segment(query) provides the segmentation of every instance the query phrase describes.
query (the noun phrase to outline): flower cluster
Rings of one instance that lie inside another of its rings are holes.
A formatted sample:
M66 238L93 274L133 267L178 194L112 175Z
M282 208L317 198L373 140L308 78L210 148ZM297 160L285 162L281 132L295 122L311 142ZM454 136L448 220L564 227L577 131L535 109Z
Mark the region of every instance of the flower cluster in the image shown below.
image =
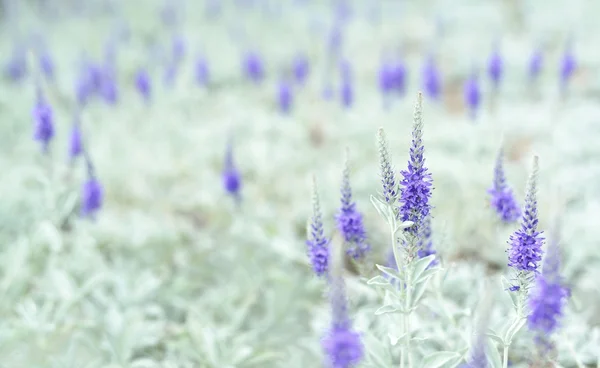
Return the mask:
M320 202L316 178L313 178L313 183L312 204L313 212L308 224L307 231L307 241L308 255L314 271L317 276L321 276L325 275L328 269L329 261L329 240L325 237L321 211L320 206Z
M498 154L494 171L494 178L492 187L488 189L488 193L490 196L490 204L503 222L507 224L514 222L521 216L521 212L512 190L509 186L506 181L503 164L504 156L503 150L501 148Z

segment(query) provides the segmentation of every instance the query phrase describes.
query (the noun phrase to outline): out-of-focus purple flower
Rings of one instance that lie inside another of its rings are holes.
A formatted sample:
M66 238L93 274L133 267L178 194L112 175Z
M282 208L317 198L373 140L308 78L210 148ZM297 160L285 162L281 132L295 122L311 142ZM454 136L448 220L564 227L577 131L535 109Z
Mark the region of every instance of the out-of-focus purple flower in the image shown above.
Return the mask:
M77 116L74 121L72 126L70 135L69 140L68 155L71 162L72 162L79 156L83 153L83 146L81 128L81 122L79 116Z
M330 274L330 288L329 293L332 315L332 321L330 329L322 341L323 347L328 359L330 367L335 368L351 368L360 362L364 355L364 347L361 341L360 335L352 329L352 324L349 316L344 281L340 271L340 275Z
M39 54L39 66L42 73L46 78L50 80L54 78L55 72L55 65L53 60L48 50L46 49L42 49Z
M329 101L333 99L334 95L334 90L331 82L325 82L322 92L322 96L324 100Z
M209 82L210 75L208 63L207 59L201 54L196 60L195 67L195 78L198 85L202 86L206 86Z
M327 49L329 53L334 54L338 54L342 47L343 39L343 30L341 24L335 23L331 29L328 36L327 45Z
M329 240L325 237L321 211L320 206L320 202L316 178L313 178L312 209L312 215L308 222L307 231L307 253L313 269L316 275L320 277L325 275L327 273L329 266Z
M422 71L423 84L423 88L427 96L435 100L439 99L441 95L441 76L436 64L434 57L430 56L426 61Z
M55 128L54 117L52 108L45 98L40 87L38 85L36 93L37 94L35 106L33 110L34 132L34 139L40 142L44 152L48 152L50 143L55 134Z
M138 91L142 96L147 103L150 100L151 94L151 83L149 74L145 68L139 68L135 75L135 86Z
M239 202L241 199L241 175L233 161L233 149L231 139L227 145L224 166L222 176L224 189L231 195Z
M560 69L560 85L562 90L565 90L571 77L577 68L577 64L573 52L572 47L569 42L566 48L563 55L561 62Z
M528 70L528 74L531 81L537 80L541 72L543 64L543 54L541 50L537 47L531 55L529 61Z
M180 63L184 60L186 53L186 46L185 39L180 35L175 35L172 40L172 49L171 47L172 55L172 60L176 63Z
M498 47L495 47L492 53L488 62L488 74L492 82L495 89L498 89L503 73L504 67L502 57Z
M263 81L264 77L265 77L264 64L261 58L257 52L249 51L244 55L242 62L242 69L244 73L247 78L255 83L259 83Z
M538 221L537 204L537 187L538 165L538 158L536 155L533 162L532 169L528 182L523 213L521 223L521 227L511 235L509 242L510 246L508 252L509 266L518 271L531 272L538 273L538 264L542 257L542 250L543 238L540 231L537 230Z
M389 61L385 60L379 65L378 78L378 82L379 88L384 95L391 93L395 85L395 81L394 70L393 65Z
M87 180L83 183L81 195L81 215L84 217L88 217L94 219L101 208L103 203L103 199L104 195L102 186L96 176L88 156L86 157L88 169L88 175Z
M404 95L406 86L407 71L403 60L399 59L392 65L390 72L392 77L393 85L394 90L400 95Z
M28 70L26 56L26 51L24 47L20 45L14 45L13 52L10 58L7 62L4 67L4 73L6 77L15 82L22 80L27 74Z
M347 254L356 260L364 258L365 254L369 251L370 246L367 242L367 236L363 221L363 215L358 210L356 204L353 200L349 176L349 163L347 156L342 178L341 195L341 206L336 216L337 228L342 235L347 245Z
M354 92L352 76L352 71L350 63L347 61L343 61L340 66L341 79L340 88L340 94L342 105L347 108L349 108L353 105L354 99Z
M335 16L337 21L342 22L346 22L351 18L352 14L352 8L350 2L347 0L337 0L335 3Z
M471 115L474 118L479 107L481 102L481 93L478 79L476 74L472 73L470 77L467 80L464 87L464 97L465 103L468 108Z
M291 85L287 80L283 80L279 82L277 93L277 98L280 111L286 114L290 112L293 104L293 90Z
M303 85L308 77L310 69L308 59L303 54L299 54L294 58L292 67L293 73L295 79L298 84Z
M424 149L424 145L422 140L423 132L422 105L422 97L419 93L414 112L414 121L408 166L407 170L400 171L403 177L399 184L400 195L398 200L400 205L398 209L399 217L402 221L411 221L415 224L404 231L420 239L423 239L427 217L430 215L431 206L429 202L431 197L432 188L432 179L431 174L425 166Z
M531 313L528 317L528 325L529 329L537 333L537 338L538 342L543 344L548 342L551 334L559 327L560 319L563 315L566 301L570 294L568 289L564 284L560 271L561 256L560 252L559 235L560 231L559 227L560 219L556 218L549 241L545 257L541 274L537 275L535 285L528 300Z
M104 74L101 85L100 93L106 102L112 105L116 104L118 101L119 95L117 83L116 73L109 70L104 70Z
M506 224L512 223L518 220L521 215L520 208L515 198L512 190L506 181L503 164L504 160L504 152L502 148L498 153L494 170L494 178L492 187L488 189L488 193L490 196L490 204L501 220Z

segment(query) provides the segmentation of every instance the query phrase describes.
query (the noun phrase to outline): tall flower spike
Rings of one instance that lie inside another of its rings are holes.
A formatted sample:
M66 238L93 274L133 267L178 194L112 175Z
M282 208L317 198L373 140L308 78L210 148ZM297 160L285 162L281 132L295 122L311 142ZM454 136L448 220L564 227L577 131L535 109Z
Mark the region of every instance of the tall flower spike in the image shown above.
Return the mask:
M408 169L401 172L403 178L400 182L399 210L399 216L402 221L411 221L415 224L404 231L423 240L423 231L426 229L425 222L430 213L431 205L429 204L432 188L432 179L431 174L425 166L424 147L422 139L423 133L422 104L422 96L419 92L414 112L414 121L410 151L410 157L408 161Z
M509 242L510 247L508 251L508 266L518 271L529 273L538 273L539 262L542 258L542 250L543 238L540 231L537 230L538 223L537 194L538 164L538 157L534 156L533 163L527 186L524 208L521 223L521 227L511 235Z
M292 67L295 80L298 84L303 85L308 77L310 70L309 62L307 58L303 54L299 54L294 58Z
M48 152L50 143L55 134L55 130L54 117L52 108L45 98L39 84L36 88L36 103L32 113L34 122L34 139L40 142L45 153Z
M331 305L332 319L331 327L322 341L323 347L328 359L330 367L335 368L349 368L354 366L360 362L364 355L364 348L359 334L352 329L352 324L348 312L347 300L342 270L341 245L341 240L336 237L332 243L333 248L332 253L331 266L329 274L330 284L329 296Z
M363 221L363 215L358 210L356 204L352 198L352 193L349 176L350 172L349 163L349 154L347 149L346 154L345 164L342 177L341 194L341 205L336 217L338 231L342 234L347 247L346 253L354 259L362 259L370 248L368 243Z
M152 93L151 86L150 77L148 73L145 68L139 68L135 76L135 84L136 88L146 102L149 102L151 97L151 91Z
M403 96L405 92L406 86L407 74L407 70L403 60L399 58L393 65L391 72L392 73L393 87L396 92L401 96Z
M224 188L225 188L226 192L233 196L238 202L241 200L241 196L240 192L241 186L241 176L233 161L233 149L231 139L227 145L223 173L222 175Z
M324 276L327 272L329 264L329 240L325 237L319 198L317 182L315 177L313 177L312 198L312 215L308 222L307 233L307 246L308 254L313 270L317 276Z
M350 63L346 60L341 63L340 68L340 75L341 79L340 90L340 96L342 104L345 108L350 108L354 101L354 93L352 77L352 69Z
M95 174L94 169L90 160L89 156L85 153L88 176L82 187L81 202L81 216L95 219L97 212L101 209L103 202L103 189Z
M465 84L464 91L464 95L465 103L468 108L470 114L473 119L476 117L477 111L480 105L481 101L481 93L477 76L474 71L467 80Z
M243 71L246 77L255 83L261 83L265 76L264 64L258 53L249 51L243 57L242 65Z
M503 164L504 158L504 150L501 148L498 153L494 170L494 178L492 187L488 189L488 193L490 196L490 205L498 215L503 223L508 224L517 221L521 215L521 212L512 190L506 181Z
M529 305L531 312L528 318L528 327L537 334L536 340L542 349L546 349L550 347L550 336L559 326L560 319L564 312L565 303L569 295L569 291L564 285L563 280L560 274L560 260L561 256L559 240L559 235L560 231L559 224L560 219L557 217L552 228L552 233L549 240L541 274L537 274L535 285L532 290L529 300Z
M197 59L195 65L195 77L197 84L201 86L205 86L209 83L210 75L207 59L201 55Z
M494 89L498 89L503 73L504 67L502 57L499 50L499 46L495 46L493 51L488 62L488 74L493 84Z
M381 194L383 200L390 205L392 205L396 202L398 194L398 183L395 178L394 169L391 162L386 136L383 128L379 128L377 137L378 139L378 146L380 166L380 175L383 188Z
M569 81L573 73L575 72L577 65L572 49L571 42L569 42L565 50L561 61L560 70L560 83L561 91L564 93L567 87Z
M71 162L73 162L77 157L83 153L83 148L81 128L81 121L79 116L76 116L73 123L70 136L69 141L68 155Z
M431 98L435 100L439 100L441 93L441 76L438 69L433 56L429 56L425 63L422 73L423 83L423 87L427 95Z
M15 42L15 44L13 47L12 54L7 62L4 67L4 72L5 76L14 82L20 81L27 75L28 69L26 54L26 50L24 46L19 42Z
M279 82L277 93L277 96L279 108L282 113L287 114L291 111L292 106L293 102L293 92L292 87L288 81L284 80Z

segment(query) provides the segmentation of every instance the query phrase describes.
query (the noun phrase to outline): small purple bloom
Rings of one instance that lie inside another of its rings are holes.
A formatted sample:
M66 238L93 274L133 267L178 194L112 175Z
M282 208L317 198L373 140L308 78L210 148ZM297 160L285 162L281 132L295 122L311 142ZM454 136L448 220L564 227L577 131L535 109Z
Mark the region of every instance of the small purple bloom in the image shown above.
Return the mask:
M398 194L398 183L395 177L395 170L391 163L391 162L387 140L383 128L379 128L377 136L380 166L380 173L382 188L381 196L385 202L391 205L395 204Z
M392 66L390 71L392 82L393 87L398 94L402 96L405 92L407 75L407 70L403 60L398 59Z
M490 204L491 206L505 224L509 224L518 220L521 215L520 208L515 198L512 190L506 181L503 164L504 160L504 151L500 148L496 161L494 172L494 178L492 187L488 189L488 193L490 196Z
M312 209L312 215L308 222L307 231L307 253L314 272L319 277L323 276L327 273L329 266L329 241L325 236L319 197L317 184L315 178L313 178Z
M55 66L51 56L48 51L44 49L40 52L39 57L39 65L42 72L46 78L50 80L54 78L55 72Z
M147 103L150 100L151 94L151 84L150 77L148 73L145 68L141 68L136 72L135 79L135 86L138 91L142 96Z
M263 81L265 74L263 62L259 54L255 52L249 51L244 55L242 68L244 73L246 77L255 83L259 83Z
M308 59L303 55L298 54L293 61L293 72L296 82L303 86L308 76L310 70L309 63Z
M498 89L503 73L503 68L504 70L503 61L499 50L496 46L488 62L488 74L493 83L495 89Z
M542 258L542 250L543 238L540 231L537 230L538 221L537 204L537 183L538 159L535 155L534 161L527 188L524 208L521 223L521 227L511 235L509 242L510 246L508 252L509 266L518 271L531 272L537 273L539 262Z
M277 93L278 93L277 97L280 111L286 114L290 112L293 102L293 92L292 87L288 81L283 80L279 82Z
M342 104L344 107L349 108L351 107L354 101L354 92L351 80L343 80L340 87L340 92Z
M333 54L337 54L340 50L342 46L343 38L343 34L342 25L335 23L330 32L329 37L327 44L328 51Z
M439 99L441 95L441 76L436 64L435 59L431 55L426 61L422 73L423 83L423 87L426 94L430 97L435 100Z
M380 65L378 73L378 82L379 88L384 95L389 94L393 89L395 85L395 79L393 66L387 61L383 61Z
M240 189L241 191L241 176L237 168L234 163L233 158L233 149L231 141L227 145L224 167L222 175L224 188L225 188L226 192L233 196L238 202L241 198Z
M97 212L101 209L103 201L103 189L100 183L94 173L88 158L88 177L82 186L81 199L81 215L84 217L95 218Z
M100 93L106 102L112 105L117 104L119 96L116 77L111 72L106 72L106 73L102 82Z
M474 72L467 80L464 87L464 95L465 103L469 110L472 117L475 117L478 109L481 102L481 93L477 76Z
M528 69L528 74L531 81L537 80L541 72L543 64L543 52L539 48L534 51L530 57Z
M16 46L13 48L13 52L10 58L7 62L4 67L4 72L7 78L8 78L15 82L23 79L27 74L28 70L25 49L23 46Z
M363 221L363 215L358 210L356 204L352 198L352 192L350 184L348 158L347 158L343 173L341 191L341 206L336 216L337 227L346 242L347 248L347 254L356 260L364 258L365 254L369 251L370 246L367 242L367 237Z
M183 61L185 57L186 53L186 47L185 40L182 36L178 35L179 36L174 36L172 42L172 59L175 63L179 63Z
M332 368L351 368L360 362L364 356L364 347L361 341L360 335L352 329L352 324L348 315L348 311L344 281L341 275L332 276L330 282L330 300L332 312L332 323L330 329L322 341L323 347Z
M72 126L69 141L68 155L70 160L73 161L80 155L83 153L83 148L81 128L81 124L78 116Z
M561 61L560 70L560 82L561 88L563 91L566 87L571 77L577 68L577 64L570 43L565 50Z
M195 74L196 82L201 86L205 86L208 84L210 75L209 73L208 60L203 56L199 56L196 61L195 68Z
M37 87L37 98L35 106L32 113L34 122L34 139L38 141L42 144L42 148L44 152L48 151L50 142L55 134L53 110L49 103L46 100L40 87Z

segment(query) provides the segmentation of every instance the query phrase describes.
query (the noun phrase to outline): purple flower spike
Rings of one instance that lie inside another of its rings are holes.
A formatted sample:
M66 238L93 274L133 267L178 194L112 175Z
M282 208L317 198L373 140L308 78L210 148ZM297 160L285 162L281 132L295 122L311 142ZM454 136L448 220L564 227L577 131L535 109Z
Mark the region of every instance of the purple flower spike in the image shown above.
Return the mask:
M476 114L481 102L481 93L477 76L474 72L467 80L465 84L464 91L464 95L465 103L467 106L472 117L475 118Z
M313 270L317 276L321 277L327 273L329 265L329 240L325 237L321 211L320 207L320 203L316 178L313 177L313 184L312 203L313 211L307 227L307 242L306 240L308 254Z
M195 68L195 74L196 82L201 86L206 86L209 82L210 75L209 70L208 63L207 59L203 56L199 56L196 61Z
M379 88L384 95L391 93L395 86L395 78L393 65L387 61L383 61L380 65L378 73L378 82Z
M174 36L173 40L172 41L172 56L173 60L175 63L179 63L183 61L185 57L186 53L186 48L185 39L181 36Z
M564 53L563 57L561 61L560 72L560 81L561 89L564 91L571 77L577 68L577 64L572 50L572 46L569 44L566 49Z
M488 189L488 193L490 196L490 204L503 223L508 224L512 223L518 220L521 215L521 212L512 190L506 181L503 164L504 160L504 153L501 148L498 154L494 171L494 178L492 187Z
M532 54L529 61L528 72L529 77L531 81L537 80L541 72L543 64L543 55L542 51L538 47Z
M83 146L81 128L81 123L79 117L76 117L72 127L70 136L69 141L68 155L71 162L72 162L79 156L83 153Z
M391 72L394 90L401 96L405 93L407 73L406 66L402 60L398 60L393 66L390 72Z
M100 93L106 102L114 106L118 101L119 96L116 78L112 73L106 72L105 76L102 82Z
M223 171L222 175L223 183L226 192L233 196L238 202L241 200L241 177L240 173L234 163L233 158L233 149L231 141L229 141L227 147Z
M496 46L488 62L488 74L492 82L495 89L498 89L503 73L503 68L504 70L503 61L499 50Z
M424 66L422 73L423 83L423 87L426 94L431 98L435 100L439 99L441 95L441 76L436 64L435 60L431 55L427 60Z
M536 282L529 300L529 305L531 313L528 317L528 327L537 334L537 342L544 348L550 345L549 339L551 334L559 327L560 320L564 313L565 304L567 299L570 295L569 289L564 285L563 279L560 273L561 253L559 241L560 225L560 218L557 217L553 226L553 231L548 244L547 252L544 258L542 273L536 277Z
M347 108L349 108L353 105L354 99L354 92L352 80L352 72L350 63L347 61L343 61L340 66L341 77L340 94L342 105Z
M277 95L279 107L281 112L288 114L291 110L293 102L293 92L292 87L289 82L285 81L280 81L278 88L278 97Z
M508 252L509 266L518 271L537 273L539 262L542 258L542 250L543 238L540 231L537 230L538 221L537 204L536 196L537 192L538 159L539 157L535 156L527 187L525 202L521 223L521 227L511 235L509 242L510 246Z
M414 122L412 136L412 143L410 149L410 156L407 170L403 170L401 173L403 177L399 184L400 191L399 202L399 216L402 221L411 221L415 224L404 231L418 238L423 239L424 233L427 229L426 222L431 210L430 200L432 189L432 179L431 174L425 166L424 147L422 139L423 133L422 104L422 97L419 93L414 112Z
M346 161L342 179L341 194L341 206L336 216L337 226L345 241L347 246L347 254L356 260L363 259L366 254L370 249L370 245L367 242L367 237L363 221L363 215L358 210L356 204L352 198L352 191L350 186L348 157L346 157ZM348 156L348 152L345 154Z
M97 212L101 209L103 201L103 190L102 186L95 175L90 161L88 157L86 157L88 169L88 177L82 186L81 199L81 216L95 219Z
M247 52L243 59L243 71L246 77L255 83L259 83L263 81L265 74L263 62L258 53L250 51L251 52Z
M151 94L151 84L150 77L148 73L145 68L141 68L136 72L135 79L135 86L138 91L142 96L147 103L150 100Z
M37 99L36 104L33 110L34 130L34 139L40 142L44 152L48 152L50 143L55 134L53 110L46 100L40 87L37 87Z
M325 352L331 368L350 368L355 366L363 359L364 353L364 348L359 334L352 329L352 322L349 316L347 299L345 289L345 285L341 270L332 270L329 273L330 284L329 297L330 301L332 318L331 327L322 341L322 345ZM333 268L341 268L341 265L333 265Z
M294 77L297 83L301 85L305 83L310 71L309 62L307 58L303 55L298 54L294 59L293 64L293 71Z
M330 32L329 37L327 44L328 51L332 54L338 54L342 47L343 39L343 30L341 25L336 23L332 28Z
M39 56L39 65L42 72L45 77L50 80L54 78L55 72L55 65L50 54L49 54L48 50L42 50Z
M4 73L6 77L15 82L22 80L26 76L28 71L25 50L22 46L15 46L13 50L13 54L4 67Z

